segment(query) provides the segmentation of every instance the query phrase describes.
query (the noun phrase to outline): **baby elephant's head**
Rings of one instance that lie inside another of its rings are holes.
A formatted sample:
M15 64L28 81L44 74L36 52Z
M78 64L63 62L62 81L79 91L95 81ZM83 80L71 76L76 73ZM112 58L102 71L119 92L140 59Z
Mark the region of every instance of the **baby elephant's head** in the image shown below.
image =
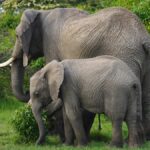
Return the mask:
M41 70L39 71L33 75L31 79L30 80L30 101L29 101L31 105L31 106L36 104L38 103L42 108L47 105L52 101L50 96L48 83L46 78L44 75L42 78L41 73L42 75L41 71L43 70Z
M62 104L62 100L59 97L59 91L61 86L63 82L64 76L64 70L63 65L55 60L48 64L43 68L32 76L30 80L30 100L29 102L32 108L32 111L35 118L37 122L39 127L40 133L39 140L38 138L37 144L39 144L43 142L43 138L45 135L45 131L43 122L41 118L41 111L43 107L44 109L47 105L51 105L52 104L55 108L56 110L60 108ZM54 107L49 107L52 108Z

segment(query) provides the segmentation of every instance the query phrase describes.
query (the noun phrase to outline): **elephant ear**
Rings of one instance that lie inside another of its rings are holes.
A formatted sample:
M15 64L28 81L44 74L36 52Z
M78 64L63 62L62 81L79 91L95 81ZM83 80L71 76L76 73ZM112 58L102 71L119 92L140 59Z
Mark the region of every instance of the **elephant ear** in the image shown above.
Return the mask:
M50 95L53 101L54 101L58 100L59 92L59 91L64 79L64 70L63 65L59 62L58 62L55 60L51 62L50 65L49 70L47 74L48 79L48 83L50 92Z
M21 22L17 28L16 27L16 31L21 40L23 51L23 62L24 66L26 66L28 62L28 57L30 44L32 36L33 30L33 25L35 21L39 14L39 12L35 10L30 9L25 11L24 12L22 16L21 21Z

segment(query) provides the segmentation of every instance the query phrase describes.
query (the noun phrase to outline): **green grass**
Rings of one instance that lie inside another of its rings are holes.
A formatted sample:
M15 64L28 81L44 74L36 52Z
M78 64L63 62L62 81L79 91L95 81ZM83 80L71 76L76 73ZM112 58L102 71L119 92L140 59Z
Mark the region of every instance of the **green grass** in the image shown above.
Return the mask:
M79 147L81 148L70 146L66 146L60 143L59 138L56 136L49 136L46 142L43 146L35 146L35 144L34 143L28 144L17 143L16 140L16 136L17 136L13 128L12 129L11 121L10 121L13 115L15 110L25 104L20 103L14 99L12 100L7 100L7 103L5 103L5 102L0 105L2 105L0 109L0 150L46 150L50 150L48 149L54 150L58 150L56 149L63 150L73 150L77 149L90 150L100 150L98 149L104 150L108 150L110 149L109 144L111 137L111 125L110 121L106 117L102 116L102 129L100 132L98 129L98 119L96 118L93 126L91 132L91 142L85 147ZM146 142L141 148L138 148L138 149L142 150L146 150L150 149L150 142ZM127 135L127 129L125 123L123 126L123 131L124 139ZM124 150L128 149L128 147L125 143L123 150ZM114 148L111 147L112 150L116 150L118 149ZM137 148L136 147L135 150L137 150Z

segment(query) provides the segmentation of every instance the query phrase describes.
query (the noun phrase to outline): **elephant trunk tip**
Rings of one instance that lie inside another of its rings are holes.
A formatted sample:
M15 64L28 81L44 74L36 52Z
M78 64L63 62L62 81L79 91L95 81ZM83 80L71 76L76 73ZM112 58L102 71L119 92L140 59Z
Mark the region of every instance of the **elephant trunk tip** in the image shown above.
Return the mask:
M45 141L46 133L42 133L44 134L40 136L36 142L36 145L43 145Z
M21 94L15 91L13 91L13 92L16 97L17 98L21 101L25 103L27 103L29 101L30 97L29 93L23 94Z

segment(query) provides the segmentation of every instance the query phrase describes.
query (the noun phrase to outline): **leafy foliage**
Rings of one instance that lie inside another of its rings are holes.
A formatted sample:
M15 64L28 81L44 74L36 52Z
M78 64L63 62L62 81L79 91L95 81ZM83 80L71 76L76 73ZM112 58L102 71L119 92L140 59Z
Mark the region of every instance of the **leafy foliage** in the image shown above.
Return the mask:
M43 67L45 63L45 62L44 58L38 58L38 59L31 62L30 66L34 71L38 70L38 69Z
M124 7L130 10L136 14L144 21L150 21L150 1L148 0L127 0L129 1L123 0L108 0L104 1L104 0L102 2L102 4L104 8L106 7L110 7L119 6Z
M2 59L7 59L7 57L9 57L11 52L10 52L13 47L15 43L15 29L18 24L19 23L21 14L15 14L15 13L11 11L6 11L8 12L2 13L0 15L0 21L1 19L0 24L0 52L3 52L3 54L0 53L1 59L2 62L4 60ZM7 53L4 53L5 52Z
M32 8L43 9L47 9L59 7L66 7L67 5L67 3L61 3L64 1L60 0L6 0L3 4L3 5L6 9L10 9L25 8Z
M7 12L0 14L0 20L3 20L1 21L0 22L0 30L4 30L2 31L6 30L7 31L9 29L14 29L18 24L20 20L20 15L15 13L11 11L7 11Z
M145 23L145 25L147 29L149 32L150 34L150 22L146 22L148 23Z
M129 1L123 0L5 0L3 3L3 7L8 11L14 11L16 15L11 15L14 14L14 13L6 14L7 17L1 16L5 18L3 20L0 24L0 29L4 27L13 28L18 23L19 17L17 17L16 13L17 13L27 8L44 9L52 9L58 7L77 7L81 9L86 10L92 13L101 9L104 8L117 6L124 7L130 10L139 16L146 25L147 28L150 32L149 28L150 16L150 0L127 0Z
M12 15L11 12L6 12L1 14L0 15L0 62L2 62L6 60L10 57L12 50L13 45L14 47L15 39L15 33L14 29L17 25L19 21L19 15ZM1 96L0 103L0 109L1 109L6 106L4 105L7 103L11 104L11 107L13 104L11 103L15 102L11 99L14 99L13 95L11 91L10 78L10 68L8 67L4 68L0 68L0 82L1 80L0 89L0 98Z
M18 134L17 141L19 142L26 143L31 142L35 142L35 141L38 137L39 133L37 124L32 113L31 107L29 106L25 106L21 107L17 110L15 112L13 117L11 121L13 126L13 127L17 133ZM42 118L44 122L45 126L46 126L49 128L53 126L49 123L48 122L48 118L46 112L43 112L42 114Z

